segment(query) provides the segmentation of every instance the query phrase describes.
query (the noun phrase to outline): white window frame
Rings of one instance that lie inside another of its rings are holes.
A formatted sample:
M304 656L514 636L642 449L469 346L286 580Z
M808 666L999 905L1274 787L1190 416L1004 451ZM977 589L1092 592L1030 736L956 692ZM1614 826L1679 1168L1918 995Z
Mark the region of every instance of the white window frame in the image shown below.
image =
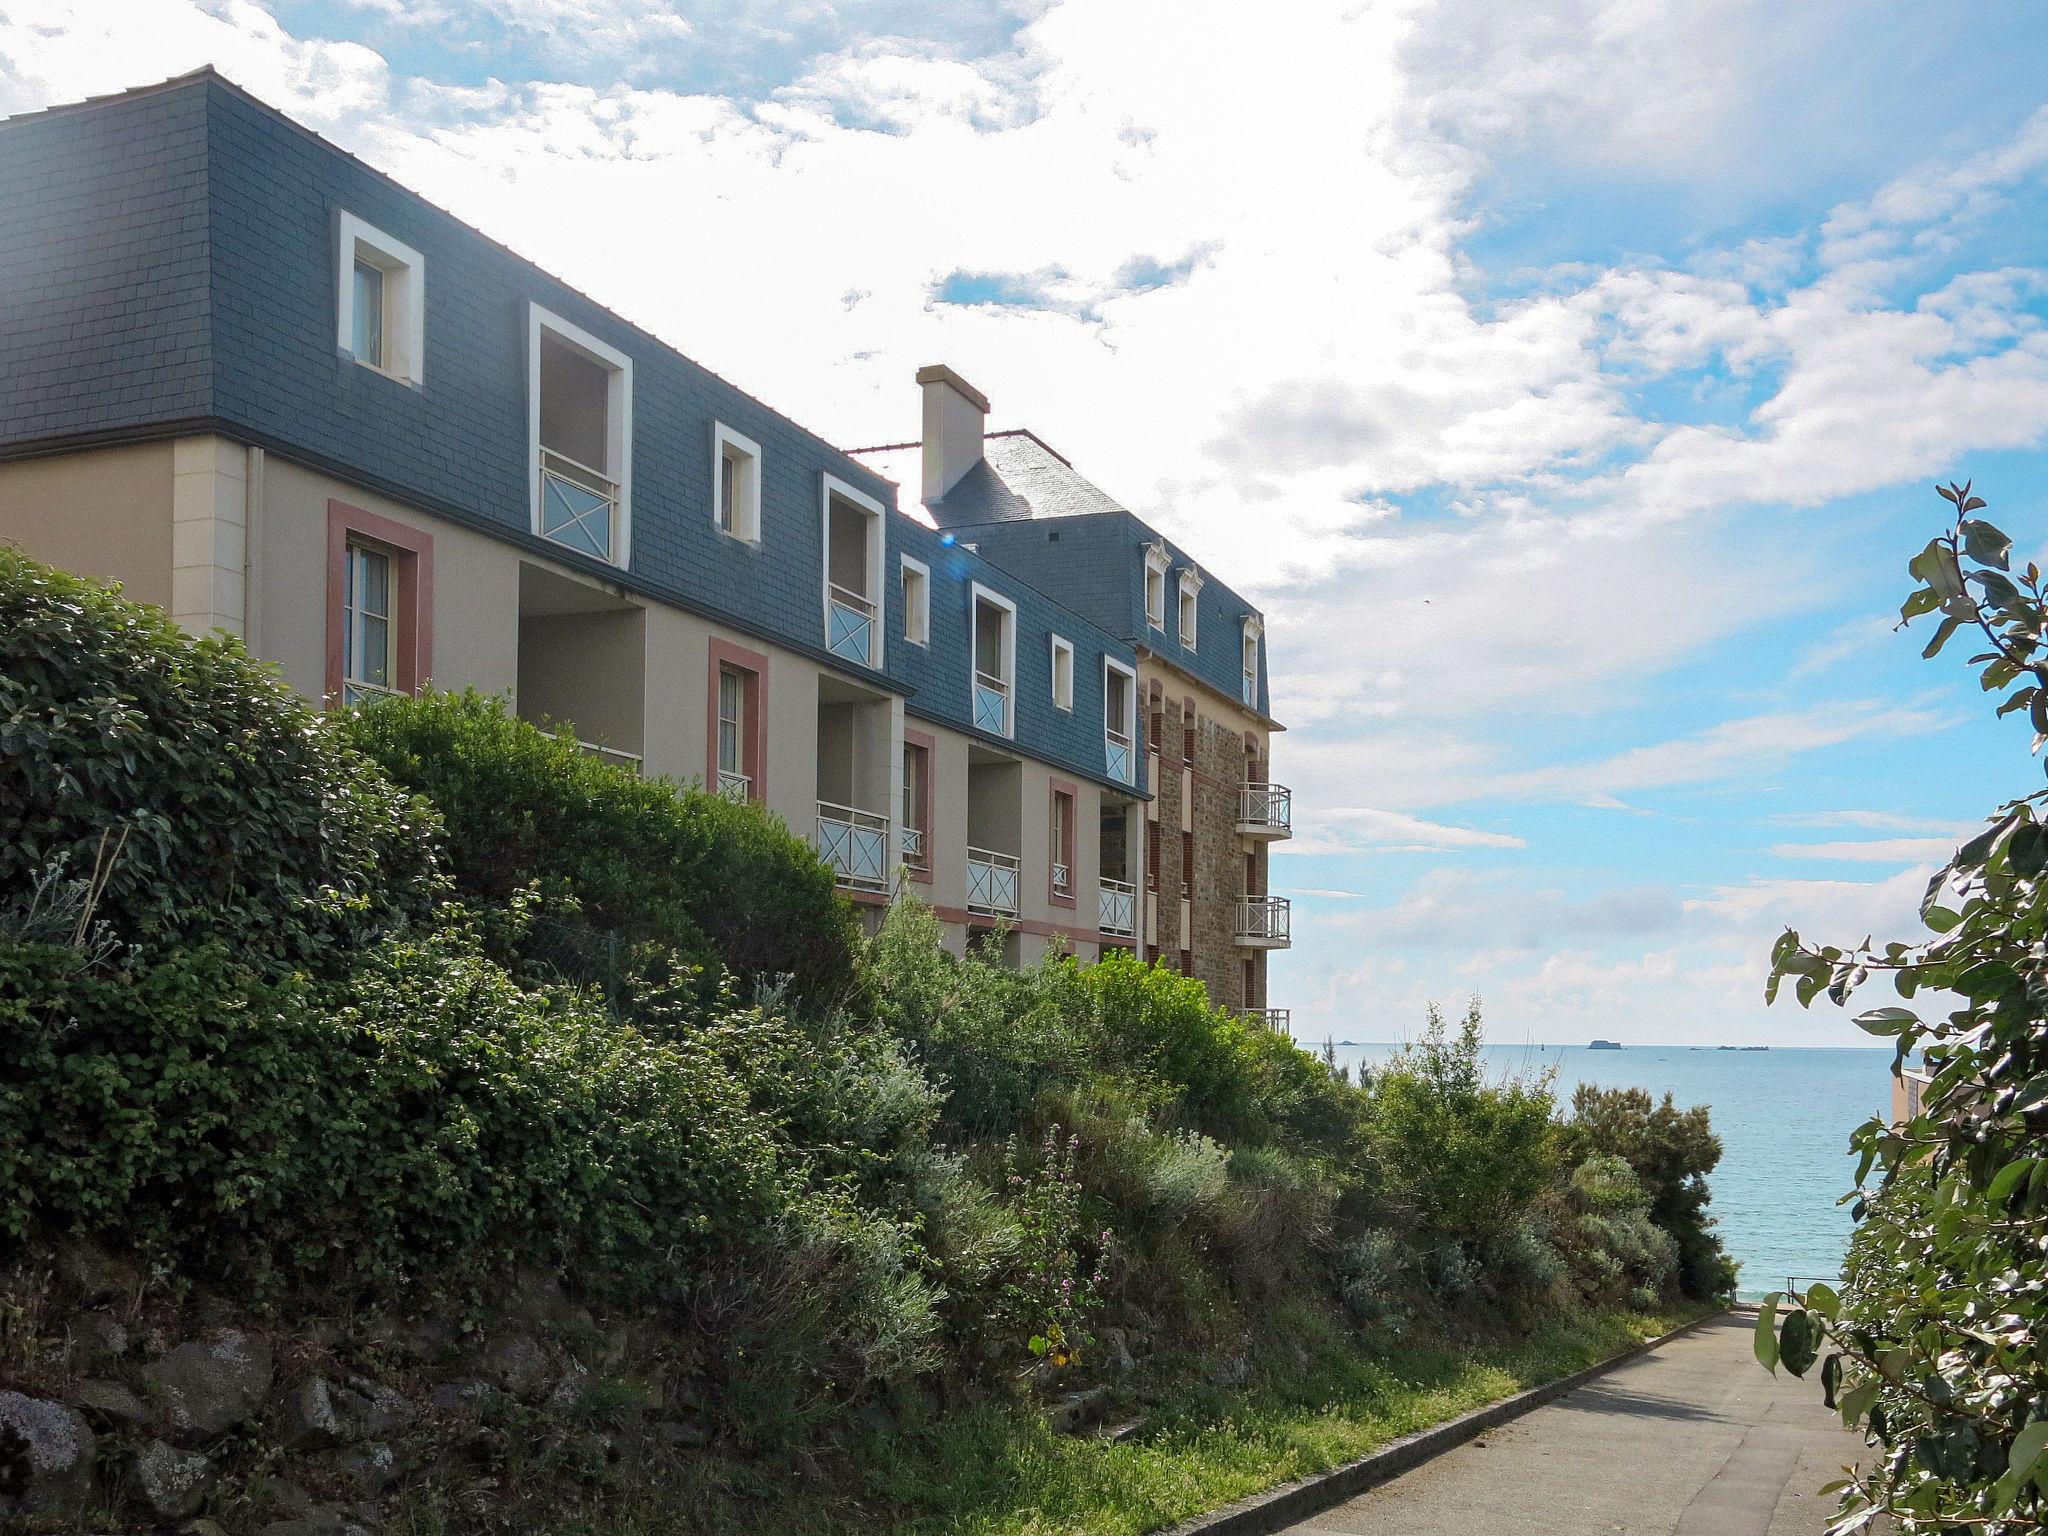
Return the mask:
M542 306L529 303L528 362L530 513L532 534L542 537L543 479L540 468L541 380L541 344L544 331L553 334L608 371L607 424L607 466L593 466L612 480L618 489L615 537L608 563L622 569L630 566L632 530L632 358ZM550 538L546 541L560 548L570 548ZM572 553L595 559L584 551L570 549Z
M1203 584L1203 578L1197 569L1189 566L1180 572L1178 583L1178 598L1176 614L1176 633L1179 644L1187 651L1196 652L1199 626L1199 593Z
M353 706L365 696L397 696L403 691L396 686L399 661L399 557L386 547L352 535L344 540L342 701ZM385 612L367 615L381 620L384 626L383 684L356 675L363 631L362 620L366 613L356 578L358 559L382 560L385 574Z
M821 614L828 651L831 628L831 503L835 494L868 514L865 542L865 558L868 593L875 609L868 668L875 670L883 668L887 626L887 595L883 583L886 555L886 510L879 500L831 474L821 474L820 509L821 563Z
M1170 562L1162 543L1155 543L1146 549L1144 599L1146 621L1149 627L1165 632L1165 579ZM1154 604L1155 592L1157 597L1156 610Z
M342 211L337 218L337 338L339 351L362 367L418 389L424 386L424 258L419 252L368 224L358 216ZM384 357L381 365L355 356L355 265L359 255L384 273Z
M1136 729L1138 714L1138 675L1136 669L1106 654L1103 658L1103 722L1106 738L1111 726L1108 716L1108 705L1110 697L1109 678L1112 673L1121 675L1126 682L1124 717L1119 730L1129 744L1130 772L1125 781L1135 783L1137 774L1137 750ZM1157 743L1149 743L1150 750L1157 750Z
M762 451L756 442L721 422L714 421L712 428L712 457L713 477L711 511L713 527L726 536L757 546L761 541ZM727 530L722 521L722 503L728 457L735 461L735 482L734 526Z
M1005 685L1005 721L1001 736L1014 739L1017 718L1016 655L1017 609L1015 602L978 582L970 585L969 626L970 672L969 719L972 723L976 718L974 693L981 670L982 659L979 653L978 607L983 600L1004 612L1007 620L1001 626L1001 672L996 674Z
M906 554L900 557L900 571L904 605L904 638L907 643L922 646L930 646L930 610L931 578L929 566L921 560ZM914 575L917 579L914 584L909 578Z
M1255 615L1244 619L1241 647L1241 659L1243 668L1242 689L1242 700L1246 707L1254 709L1258 708L1258 681L1262 656L1263 622Z
M1051 671L1052 695L1055 709L1071 713L1074 707L1075 651L1072 642L1055 633L1051 638Z

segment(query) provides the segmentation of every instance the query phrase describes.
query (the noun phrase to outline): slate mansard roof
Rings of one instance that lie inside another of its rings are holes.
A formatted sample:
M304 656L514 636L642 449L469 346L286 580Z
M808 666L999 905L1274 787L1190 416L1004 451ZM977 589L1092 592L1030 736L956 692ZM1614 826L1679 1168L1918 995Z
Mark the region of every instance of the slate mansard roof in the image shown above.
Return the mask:
M979 558L898 509L888 480L653 336L207 69L133 92L2 120L0 125L0 459L209 431L254 444L811 657L823 665L904 694L910 714L970 732L970 585L977 580L1018 604L1015 746L1105 784L1100 656L1136 660L1122 637L1055 601L1023 574ZM633 360L633 534L628 568L589 561L531 532L527 343L528 305L540 304ZM422 254L426 271L424 381L418 388L353 364L335 344L337 220L346 211ZM885 668L879 673L833 659L823 648L821 497L828 474L888 506L881 594ZM714 420L762 446L760 547L720 536L712 520ZM930 647L903 642L899 555L920 559L932 570ZM1072 712L1054 710L1047 656L1053 632L1074 641L1081 657Z

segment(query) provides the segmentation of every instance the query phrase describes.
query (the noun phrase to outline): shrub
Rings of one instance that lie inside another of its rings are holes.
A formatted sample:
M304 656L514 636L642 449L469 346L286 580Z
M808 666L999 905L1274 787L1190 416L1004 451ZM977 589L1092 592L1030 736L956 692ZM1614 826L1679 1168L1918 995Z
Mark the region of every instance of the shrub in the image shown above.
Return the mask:
M58 572L0 546L0 825L0 889L22 900L37 882L97 877L96 914L120 940L159 946L221 938L263 964L327 964L429 910L436 895L433 815L393 786L335 730L229 637L189 638L159 609L126 601L106 587Z
M800 997L828 1002L842 994L851 978L857 924L827 870L805 843L760 809L658 780L644 780L510 714L503 701L468 692L384 700L349 717L349 737L398 783L433 802L447 825L446 863L458 894L473 905L502 906L532 883L550 904L546 920L526 933L518 958L591 981L616 982L619 946L659 945L689 964L724 964L743 983L789 975Z
M1340 1246L1334 1260L1339 1293L1347 1309L1359 1323L1398 1332L1407 1323L1406 1309L1413 1296L1412 1255L1398 1235L1388 1230L1367 1228Z
M1641 1088L1603 1088L1588 1084L1575 1089L1571 1117L1560 1130L1560 1147L1568 1163L1578 1163L1598 1153L1624 1159L1647 1193L1651 1217L1677 1241L1680 1286L1688 1296L1721 1296L1733 1288L1734 1272L1706 1211L1711 1199L1707 1178L1721 1158L1721 1143L1712 1130L1706 1105L1679 1110L1668 1092L1659 1103Z

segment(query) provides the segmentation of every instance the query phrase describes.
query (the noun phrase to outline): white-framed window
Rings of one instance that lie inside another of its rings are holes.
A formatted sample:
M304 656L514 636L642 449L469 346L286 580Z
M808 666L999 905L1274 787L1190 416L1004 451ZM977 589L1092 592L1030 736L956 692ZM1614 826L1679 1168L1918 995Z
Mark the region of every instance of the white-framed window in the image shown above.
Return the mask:
M880 501L830 474L822 476L821 511L823 546L823 599L826 649L836 656L874 669L883 665L882 576L885 554L885 512Z
M398 693L395 563L389 551L352 538L345 544L342 600L343 702L351 706L370 698Z
M1242 641L1242 701L1248 707L1257 709L1259 701L1260 651L1263 629L1262 620L1256 616L1249 616L1244 621Z
M1120 782L1134 782L1137 679L1135 670L1112 657L1105 656L1103 673L1105 749L1105 771L1109 777Z
M1166 616L1165 604L1166 576L1169 562L1163 543L1155 543L1146 549L1144 594L1146 620L1150 627L1164 631Z
M722 532L751 544L760 542L761 473L762 459L758 444L720 422L713 421L712 442L714 472L713 501L714 522Z
M901 573L903 608L903 635L907 642L922 646L928 645L930 640L930 573L926 563L905 554L901 559Z
M717 760L719 794L742 801L748 796L749 784L745 762L744 731L746 720L746 679L736 668L721 666L718 671Z
M973 675L971 681L971 718L977 729L1005 737L1013 735L1015 720L1015 665L1016 605L1010 600L975 582L971 590L971 624Z
M1198 595L1204 580L1197 570L1191 567L1180 572L1178 587L1177 636L1182 647L1190 652L1196 650L1198 631Z
M338 217L337 286L337 340L340 351L360 364L417 387L423 382L424 259L417 251L376 229L352 214L341 212Z
M539 305L529 305L529 413L533 532L566 548L619 567L629 565L631 532L632 363L629 356Z
M1072 711L1074 699L1074 648L1071 642L1056 634L1051 637L1051 674L1053 701L1056 708L1065 711Z

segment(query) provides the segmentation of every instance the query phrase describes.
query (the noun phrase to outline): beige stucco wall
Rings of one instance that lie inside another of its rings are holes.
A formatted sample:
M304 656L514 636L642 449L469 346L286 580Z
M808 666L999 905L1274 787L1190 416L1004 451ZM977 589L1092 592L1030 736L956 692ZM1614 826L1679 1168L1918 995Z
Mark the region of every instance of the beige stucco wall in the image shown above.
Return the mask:
M120 583L130 598L168 608L172 601L172 444L166 442L89 450L0 464L0 540L16 545L33 558L95 580Z

